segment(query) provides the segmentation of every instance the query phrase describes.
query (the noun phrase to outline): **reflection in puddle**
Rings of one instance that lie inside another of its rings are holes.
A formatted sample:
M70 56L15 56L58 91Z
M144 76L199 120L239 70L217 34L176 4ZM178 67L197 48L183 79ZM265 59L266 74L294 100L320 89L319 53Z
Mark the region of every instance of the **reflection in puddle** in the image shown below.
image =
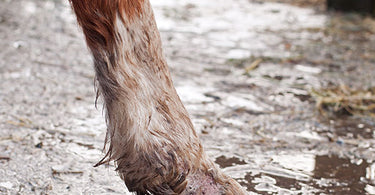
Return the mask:
M216 158L216 161L215 162L222 168L224 168L236 165L242 165L246 164L246 162L235 157L228 158L224 156L219 156L221 157Z
M267 173L262 173L254 175L247 173L245 177L245 181L240 181L240 184L245 187L248 191L255 192L262 194L268 194L272 193L283 194L310 194L314 192L320 191L312 186L309 186L308 182L302 181L295 179L284 177L279 176Z
M318 193L331 194L374 194L375 190L375 163L372 164L361 159L358 160L341 158L335 155L324 155L320 156L311 156L311 160L315 160L314 167L312 170L305 170L303 171L309 175L309 179L304 179L297 177L301 172L297 165L294 169L291 165L296 164L290 155L289 166L283 166L287 163L283 160L278 162L274 161L278 165L283 167L283 170L276 167L265 167L257 172L249 172L245 175L244 180L239 180L240 184L248 189L248 191L256 192L262 194L278 193L287 194L314 194ZM231 160L221 155L216 162L224 163L220 165L226 167L233 166L239 162L245 162L235 158ZM283 176L280 172L290 173L291 172L295 172L295 178L289 176Z
M351 118L347 117L348 118L343 118L339 120L336 120L332 123L334 131L338 136L343 136L347 137L360 138L370 139L373 138L373 124L359 123L358 119Z
M363 160L358 160L354 162L349 159L345 159L334 156L315 156L316 164L314 172L314 178L323 181L329 181L324 185L316 183L315 185L319 186L323 190L328 193L343 194L363 194L367 183L366 178L366 169L371 165Z

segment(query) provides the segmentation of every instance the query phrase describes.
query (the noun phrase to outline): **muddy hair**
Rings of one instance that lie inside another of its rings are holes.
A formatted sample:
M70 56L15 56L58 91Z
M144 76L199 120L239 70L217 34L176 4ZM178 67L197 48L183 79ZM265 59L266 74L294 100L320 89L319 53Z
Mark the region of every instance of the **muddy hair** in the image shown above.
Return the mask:
M139 194L244 194L239 184L229 177L221 173L219 169L205 154L188 114L174 88L163 52L159 33L155 21L151 6L148 0L69 0L76 15L78 23L81 27L86 39L87 45L92 53L98 86L97 96L103 97L107 127L107 131L105 145L106 155L96 166L113 161L117 165L116 169L130 191Z

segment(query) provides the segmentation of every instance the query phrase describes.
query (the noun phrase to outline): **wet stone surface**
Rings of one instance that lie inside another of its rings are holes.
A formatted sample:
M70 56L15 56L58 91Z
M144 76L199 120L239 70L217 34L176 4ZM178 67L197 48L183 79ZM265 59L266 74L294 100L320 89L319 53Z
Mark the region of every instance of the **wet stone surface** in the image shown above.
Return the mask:
M375 21L371 18L352 14L346 15L322 12L322 1L284 1L289 3L276 3L272 0L260 1L236 0L201 1L195 0L152 0L165 51L177 90L190 114L207 153L223 168L224 172L235 178L252 194L375 194L375 127L373 118L358 116L322 116L316 109L314 100L310 94L312 89L343 84L363 89L375 86ZM67 1L57 0L0 0L0 194L126 194L125 185L116 174L112 165L93 168L94 164L103 157L102 149L105 133L105 124L100 106L95 109L94 75L90 57Z

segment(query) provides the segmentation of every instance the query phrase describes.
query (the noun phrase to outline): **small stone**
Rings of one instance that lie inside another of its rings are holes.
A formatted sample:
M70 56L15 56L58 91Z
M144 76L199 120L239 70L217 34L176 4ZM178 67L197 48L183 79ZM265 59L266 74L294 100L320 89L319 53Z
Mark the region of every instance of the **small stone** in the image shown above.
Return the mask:
M37 148L42 148L43 147L43 143L41 142L37 144L34 146Z
M340 139L339 138L336 142L337 144L342 145L344 144L344 141Z

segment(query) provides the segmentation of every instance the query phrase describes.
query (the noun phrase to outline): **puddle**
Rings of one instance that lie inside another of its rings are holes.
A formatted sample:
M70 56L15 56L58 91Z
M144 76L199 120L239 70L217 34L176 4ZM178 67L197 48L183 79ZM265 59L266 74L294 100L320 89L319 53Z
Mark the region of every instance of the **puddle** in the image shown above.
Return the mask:
M365 161L361 159L356 161L348 159L340 158L337 156L333 155L331 156L316 156L315 160L316 163L313 177L318 180L314 185L318 188L321 188L322 191L332 194L365 194L365 188L368 181L366 181L367 170L371 165ZM319 181L325 181L324 184L319 184Z
M240 182L241 185L245 187L249 191L258 193L263 194L267 194L279 192L287 192L291 193L291 194L300 192L302 189L304 184L296 179L287 178L269 174L264 173L253 175L250 174L252 173L247 173L245 177L245 183L244 181Z
M372 139L374 135L374 126L365 123L361 123L359 120L353 121L353 119L349 120L345 120L341 119L342 120L336 120L333 125L335 133L339 136L347 136L355 138L359 138Z
M355 118L351 117L347 116L349 117L343 117L329 121L323 121L323 123L326 123L329 128L329 132L333 133L335 136L342 137L358 139L373 139L375 135L375 128L373 124L371 124L371 121L367 121L359 120Z
M238 159L240 158L234 157L228 158L222 155L223 156L217 157L215 162L222 168L224 168L236 165L244 165L247 163L243 160Z
M345 158L341 158L335 155L323 155L313 157L315 164L313 171L306 173L311 176L306 180L298 177L293 178L289 176L285 177L276 170L272 171L265 169L255 173L251 172L246 173L243 179L239 179L240 184L250 191L262 194L278 193L295 194L309 194L313 193L338 194L364 194L369 193L369 190L373 189L375 173L375 164L372 164L361 159L353 160ZM225 160L216 161L222 163L220 166L227 167L236 164L235 162L243 162L236 158L235 159L222 157L218 157ZM297 176L300 171L288 168L283 171L287 172L290 171L295 172ZM294 160L290 159L290 167L292 167Z

